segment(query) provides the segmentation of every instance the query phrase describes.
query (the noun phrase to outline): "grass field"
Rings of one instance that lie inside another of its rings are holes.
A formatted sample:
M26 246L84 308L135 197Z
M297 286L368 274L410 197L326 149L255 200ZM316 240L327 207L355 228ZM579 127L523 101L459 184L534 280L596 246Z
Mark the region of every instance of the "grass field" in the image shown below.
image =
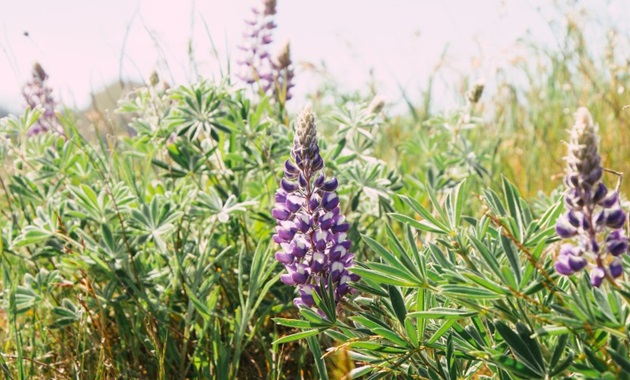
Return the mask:
M621 175L630 171L630 114L628 36L612 28L596 25L607 44L591 44L592 18L574 18L568 9L556 4L562 28L557 46L550 48L525 39L522 54L482 84L469 75L449 76L458 108L441 109L434 90L449 68L438 65L419 101L403 92L400 104L381 98L373 85L354 92L340 91L339 80L325 78L307 100L290 97L299 77L287 46L277 57L263 54L273 34L274 1L263 1L248 29L252 39L241 66L219 79L167 85L156 72L146 84L120 96L115 114L95 108L88 115L56 104L45 69L37 64L24 88L26 110L0 120L0 296L0 374L6 379L457 379L581 378L630 379L630 292L626 213L630 182Z

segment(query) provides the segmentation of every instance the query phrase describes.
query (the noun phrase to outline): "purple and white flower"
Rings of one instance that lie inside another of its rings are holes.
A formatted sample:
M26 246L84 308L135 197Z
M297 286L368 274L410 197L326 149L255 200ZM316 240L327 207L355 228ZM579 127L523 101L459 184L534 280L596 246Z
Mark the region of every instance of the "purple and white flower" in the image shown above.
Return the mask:
M275 197L277 204L271 213L278 222L277 231L272 239L281 245L281 250L276 253L276 259L284 265L287 271L280 279L286 284L298 286L299 296L293 300L297 307L311 307L315 305L313 292L321 294L321 286L328 287L331 283L336 303L352 291L348 283L358 281L360 277L348 271L353 264L354 254L350 252L351 242L346 237L350 226L343 216L339 207L339 199L335 191L338 185L337 178L326 179L322 171L324 163L319 151L314 115L307 106L298 117L293 148L291 152L292 159L285 161L285 173Z
M30 109L41 108L43 112L37 121L32 125L27 133L30 137L50 131L55 131L63 135L63 129L55 112L56 108L56 103L52 95L52 89L47 86L48 75L39 63L35 63L33 67L32 76L31 80L26 83L22 89L22 93L27 105Z
M587 109L582 107L576 112L576 122L572 129L568 146L566 183L568 190L565 197L566 213L557 220L556 231L562 239L572 239L571 243L563 244L556 259L555 268L558 273L565 275L571 275L589 266L591 283L595 288L600 286L605 278L614 279L623 275L621 256L628 251L628 241L623 229L627 219L626 213L621 207L617 191L608 189L601 181L603 173L598 147L599 141L597 129Z

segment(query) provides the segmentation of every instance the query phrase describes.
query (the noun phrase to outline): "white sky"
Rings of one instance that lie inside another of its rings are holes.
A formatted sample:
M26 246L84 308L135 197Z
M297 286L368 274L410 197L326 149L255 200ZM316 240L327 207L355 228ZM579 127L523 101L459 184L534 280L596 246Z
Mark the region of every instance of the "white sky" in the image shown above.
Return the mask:
M33 62L39 61L48 73L55 96L70 106L85 107L89 102L89 94L122 77L142 81L155 69L171 83L184 83L195 79L188 55L188 44L191 39L200 75L217 77L219 64L226 68L228 51L235 53L243 28L243 19L249 15L249 8L261 0L118 0L100 1L78 0L0 0L0 104L15 111L23 106L20 90L22 84L29 79ZM518 53L510 49L516 39L530 32L534 39L554 44L553 32L535 5L541 1L528 0L278 0L277 28L274 37L276 43L291 39L293 62L326 63L330 72L349 88L364 88L372 68L381 92L393 100L399 98L399 83L412 94L419 92L445 47L449 44L449 61L456 62L458 71L477 77L489 77L502 61ZM611 8L606 1L584 1L618 20L630 19L630 6L626 0L616 1L627 6ZM297 68L297 100L316 85L313 76ZM219 51L220 62L213 56L209 35ZM484 56L479 66L474 67L472 56Z

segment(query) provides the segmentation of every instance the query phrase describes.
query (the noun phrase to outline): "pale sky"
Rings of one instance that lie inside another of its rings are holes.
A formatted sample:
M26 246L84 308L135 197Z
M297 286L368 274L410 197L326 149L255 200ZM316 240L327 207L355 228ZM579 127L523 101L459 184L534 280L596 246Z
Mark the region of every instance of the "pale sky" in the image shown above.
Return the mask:
M201 76L217 77L220 65L226 69L229 51L233 59L244 26L243 20L260 0L120 0L100 1L78 0L0 0L0 104L14 111L24 107L19 88L29 78L32 64L39 61L48 73L55 97L70 106L85 107L89 102L89 94L122 77L135 80L146 80L154 68L171 83L186 83L196 78L187 53L190 39ZM542 0L387 0L278 0L277 28L274 37L277 47L286 39L291 39L293 62L325 63L332 74L348 88L364 88L372 68L381 92L393 101L399 98L399 83L412 94L419 93L445 47L449 46L448 58L458 72L485 79L500 65L521 53L513 47L516 39L529 33L536 40L549 44L554 44L554 35L545 17L537 8ZM608 1L584 1L614 20L630 20L628 0ZM296 102L317 84L314 75L303 71L299 64L296 76ZM211 38L219 52L219 62L212 52ZM471 57L484 57L476 64ZM613 3L626 4L624 8Z

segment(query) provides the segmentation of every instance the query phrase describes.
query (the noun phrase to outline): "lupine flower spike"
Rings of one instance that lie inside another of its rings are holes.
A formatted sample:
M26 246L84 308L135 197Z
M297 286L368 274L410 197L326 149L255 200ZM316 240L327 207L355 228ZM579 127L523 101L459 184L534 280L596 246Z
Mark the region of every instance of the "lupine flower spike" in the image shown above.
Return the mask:
M39 63L35 63L32 72L32 79L24 85L22 93L28 107L32 109L39 107L43 108L43 113L35 124L27 132L29 136L37 135L49 131L56 131L63 135L63 130L55 112L56 106L55 100L52 96L52 90L47 85L48 76L42 67Z
M353 264L354 254L350 252L351 242L346 238L349 226L339 208L339 198L335 192L339 182L334 177L327 180L322 172L324 162L320 154L317 140L315 118L309 107L302 111L297 121L294 144L291 154L292 158L286 161L284 167L284 176L275 197L277 204L271 213L278 222L277 232L272 239L282 247L275 257L285 266L287 273L281 276L281 282L298 287L299 296L293 300L297 307L315 307L313 292L321 293L321 286L332 285L336 303L351 292L348 282L359 280L359 276L348 271Z
M622 255L628 251L628 240L623 231L627 216L620 205L618 192L608 189L601 181L603 173L598 147L599 140L596 125L594 125L590 114L586 108L579 108L576 114L576 122L571 131L567 158L567 173L564 181L568 188L565 200L567 212L557 220L556 233L564 239L572 239L572 243L566 243L561 246L555 265L556 272L565 275L571 275L589 266L591 283L595 288L600 286L605 278L615 279L623 274Z
M245 21L247 28L244 34L245 42L238 47L242 52L242 57L238 62L242 70L238 75L240 79L249 84L259 83L263 92L266 93L272 89L274 79L268 46L273 41L272 37L272 33L276 26L272 17L276 14L276 0L263 0L260 6L252 8L252 18Z
M292 95L290 90L294 85L293 81L294 75L294 71L290 54L290 44L287 40L278 53L273 59L272 62L274 81L274 97L283 103L291 99Z

